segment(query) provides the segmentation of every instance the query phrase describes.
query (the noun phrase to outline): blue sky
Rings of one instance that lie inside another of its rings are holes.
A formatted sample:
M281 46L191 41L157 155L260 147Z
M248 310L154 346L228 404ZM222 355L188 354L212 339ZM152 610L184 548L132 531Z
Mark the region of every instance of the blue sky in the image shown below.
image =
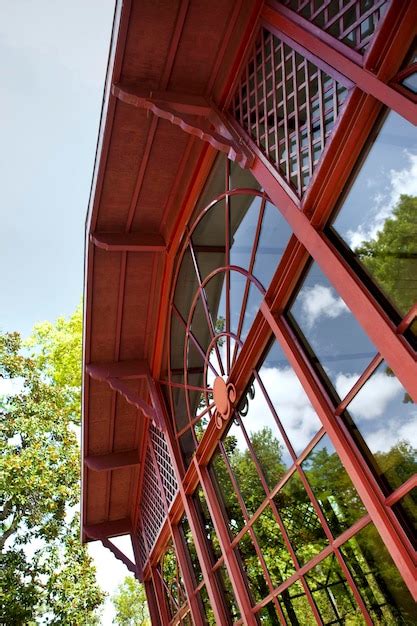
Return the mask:
M71 313L82 294L83 271L84 225L91 179L115 0L17 0L13 2L2 0L0 4L0 50L2 61L1 100L1 149L0 158L1 201L1 252L3 301L0 317L0 329L5 330L18 330L27 335L35 322Z
M1 133L0 171L1 191L1 249L2 303L0 315L0 330L18 330L26 337L35 322L71 314L80 299L83 287L84 226L93 168L104 82L114 9L114 0L0 0L0 52L2 60L1 77L0 123ZM108 551L98 544L89 544L98 569L98 579L103 588L111 593L128 572ZM102 625L112 624L112 610L108 601L103 614Z

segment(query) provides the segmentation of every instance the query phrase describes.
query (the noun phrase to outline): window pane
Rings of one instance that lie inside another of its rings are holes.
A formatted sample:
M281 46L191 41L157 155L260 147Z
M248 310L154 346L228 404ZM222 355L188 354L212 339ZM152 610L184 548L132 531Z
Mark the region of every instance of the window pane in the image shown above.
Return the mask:
M417 128L394 112L389 112L349 192L333 225L335 229L350 247L357 258L362 262L379 285L404 315L417 299Z
M211 555L213 563L219 559L222 554L217 536L214 527L207 505L204 494L200 486L196 491L195 503L201 519L202 520L204 532Z
M342 571L335 555L331 554L306 574L305 578L309 586L318 610L324 624L353 624L358 626L366 623L362 613L357 605L351 590Z
M277 266L288 244L291 234L290 227L277 208L269 202L266 202L263 220L256 257L253 274L263 285L267 289Z
M216 626L216 622L215 617L208 595L207 591L205 586L203 586L199 593L201 601L203 606L204 612L204 621L207 626Z
M277 611L276 610L273 602L271 601L257 613L258 618L262 626L279 626L281 623L277 615Z
M230 530L233 534L237 534L243 527L245 523L241 509L232 483L223 458L220 453L216 453L212 461L211 466L220 501L223 508L226 520ZM226 450L229 445L228 437L224 441L224 446ZM230 445L234 445L232 441Z
M417 621L417 611L416 604L411 596L381 539L373 525L369 525L341 547L342 553L371 616L375 624L400 625L414 626Z
M283 438L278 428L277 423L268 405L261 387L255 378L251 384L237 410L241 418L267 482L272 490L293 463ZM243 443L238 440L238 444Z
M274 587L278 587L281 583L295 572L293 561L285 544L279 527L275 519L271 508L268 506L259 517L253 525L256 537Z
M417 488L414 488L395 505L394 504L393 509L407 531L410 539L414 545L415 549L417 549Z
M290 309L290 316L296 323L313 362L323 369L341 398L343 398L362 373L376 353L376 350L343 301L315 263L311 267L306 276L295 300Z
M291 443L296 454L300 454L320 428L321 424L298 378L286 358L277 341L274 340L259 370L259 376ZM284 464L288 465L292 463L291 459L285 446L282 451Z
M255 548L249 535L247 532L240 541L236 550L237 555L241 560L243 568L246 573L249 588L255 604L259 602L270 593L261 564L256 553Z
M236 601L231 582L227 570L223 564L216 572L217 579L219 582L220 587L222 591L226 606L226 610L231 617L233 622L240 619L240 612L238 607Z
M365 514L366 510L362 503L328 436L326 434L315 447L307 458L302 464L302 468L328 522L332 532L335 537L339 535Z
M203 577L192 534L187 518L184 515L180 526L187 551L192 568L193 575L194 579L194 586L197 586L203 579Z
M295 473L278 493L274 500L285 527L294 550L301 565L304 564L328 545L328 541L323 530L318 517L298 474L299 473Z
M300 582L296 582L278 596L278 598L285 616L287 624L297 626L316 626L317 623L302 586Z
M372 454L371 461L384 486L388 489L395 489L417 471L417 408L389 367L383 362L360 390L347 408L349 415L353 420L352 431L360 446L364 447L362 438ZM369 453L364 449L365 455L369 457Z
M266 495L253 460L242 431L241 427L234 421L227 435L227 446L225 440L225 448L231 468L236 479L243 500L250 516L252 516L265 499Z

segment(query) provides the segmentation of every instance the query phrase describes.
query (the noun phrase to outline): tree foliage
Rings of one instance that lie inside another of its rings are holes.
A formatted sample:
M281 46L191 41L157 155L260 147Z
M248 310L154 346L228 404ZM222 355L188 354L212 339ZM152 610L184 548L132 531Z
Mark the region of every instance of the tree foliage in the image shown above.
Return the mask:
M2 470L0 480L0 553L3 575L1 583L0 623L23 624L40 621L50 624L96 624L95 610L103 602L103 595L95 581L95 572L88 554L79 542L79 520L74 511L79 501L80 466L77 434L80 414L81 307L70 319L59 319L56 325L46 323L37 326L27 346L23 346L19 333L0 334L0 376L3 380L0 390L0 442Z
M113 622L119 626L150 626L151 622L149 616L148 608L144 586L131 576L126 576L123 582L119 586L112 600L116 610L116 615Z
M394 209L391 217L385 221L384 225L375 238L363 243L355 252L386 293L397 306L401 313L405 314L417 300L417 281L416 277L417 263L417 196L401 195L399 201Z

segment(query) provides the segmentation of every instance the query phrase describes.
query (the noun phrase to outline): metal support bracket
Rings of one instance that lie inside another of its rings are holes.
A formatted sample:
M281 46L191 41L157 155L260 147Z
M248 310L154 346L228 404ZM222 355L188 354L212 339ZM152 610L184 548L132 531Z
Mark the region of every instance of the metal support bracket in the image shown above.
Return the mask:
M119 393L131 404L143 412L145 416L151 419L160 430L163 430L163 414L158 393L156 387L155 382L150 373L148 365L146 361L133 360L105 363L91 363L86 366L87 373L94 379L105 382L114 390ZM152 404L151 405L140 397L138 393L130 388L126 381L133 379L145 379Z
M110 550L116 558L124 564L130 572L132 572L139 580L138 572L135 564L116 546L108 539L106 538L101 540L102 545L106 548Z
M170 92L155 92L121 84L112 84L112 94L120 101L132 106L150 111L156 116L166 120L179 127L184 131L207 142L216 149L227 154L229 158L245 169L249 169L254 160L254 155L250 149L231 127L226 118L214 103L201 96L174 93Z

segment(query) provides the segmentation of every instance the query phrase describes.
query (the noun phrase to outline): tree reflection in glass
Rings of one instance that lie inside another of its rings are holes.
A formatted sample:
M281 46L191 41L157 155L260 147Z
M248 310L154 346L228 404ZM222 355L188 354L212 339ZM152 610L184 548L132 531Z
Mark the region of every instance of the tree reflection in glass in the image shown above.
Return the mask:
M339 234L401 313L405 314L417 300L417 128L391 110L386 117L364 161L351 186L332 227Z
M367 512L360 498L340 460L328 436L326 434L315 447L302 464L302 468L327 520L332 533L336 537L347 529Z
M278 596L279 601L287 622L292 626L316 626L317 622L315 618L301 583L297 581Z
M360 446L364 449L365 456L369 457L369 450L372 454L371 463L381 482L387 492L398 487L417 471L417 408L389 367L383 361L347 407L348 413L345 417Z
M283 539L282 534L273 514L272 509L268 506L257 519L253 525L256 537L272 582L274 587L278 587L281 583L295 572L293 561Z
M328 541L317 515L298 474L294 473L284 486L275 497L274 501L288 534L291 543L299 561L302 565L306 563L328 545Z
M417 606L406 586L374 526L370 524L342 546L341 551L355 581L359 591L375 624L381 624L389 626L414 626L417 622Z

